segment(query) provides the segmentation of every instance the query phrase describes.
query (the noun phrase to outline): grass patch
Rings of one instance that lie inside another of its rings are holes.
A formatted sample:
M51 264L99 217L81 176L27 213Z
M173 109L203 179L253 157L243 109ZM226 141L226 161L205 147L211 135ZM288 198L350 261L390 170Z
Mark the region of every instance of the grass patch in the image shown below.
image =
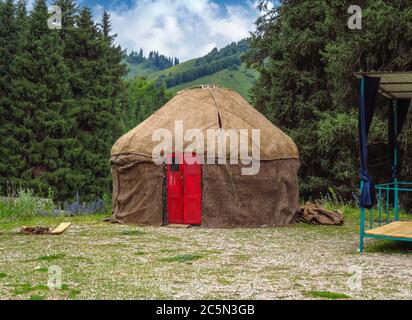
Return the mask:
M68 293L68 298L71 299L75 299L81 292L80 290L76 289L71 289L68 284L62 284L61 289L63 291L67 291Z
M366 253L378 253L399 254L412 254L412 242L401 241L381 240L375 240L375 239L365 244L365 249Z
M29 300L38 301L45 300L45 297L43 296L37 295L34 295L30 296Z
M35 260L39 261L52 261L64 258L66 254L60 253L57 254L41 256Z
M175 252L179 250L177 249L162 249L158 252L163 253L168 253L170 254Z
M145 233L146 232L136 229L131 229L127 230L123 230L122 232L122 235L131 236L135 236L144 235Z
M33 291L44 290L49 290L48 286L44 285L39 285L33 286L30 284L23 284L13 291L14 294L18 295L28 293Z
M0 215L0 220L1 228L5 231L10 231L14 234L16 228L23 226L56 226L63 222L67 222L68 218L72 224L93 225L102 223L103 219L108 216L105 214L95 214L93 215L79 216L74 216L69 218L63 215L55 216L38 216L38 215L27 217L19 217L17 218L7 217ZM89 234L85 232L84 236L89 236ZM81 235L80 231L78 234Z
M333 300L340 299L350 299L351 297L345 294L338 293L326 291L310 291L305 293L306 296L316 298L329 299Z
M192 262L196 260L200 259L204 256L199 255L189 254L181 254L183 255L178 255L170 257L159 259L163 262L174 262L185 263Z
M65 291L69 290L69 286L66 284L62 284L61 286L61 290Z
M227 286L232 284L233 282L233 281L228 279L222 278L218 278L217 280L219 284Z
M207 75L189 82L186 82L177 86L168 89L173 92L177 92L186 88L206 83L213 83L234 90L244 97L245 99L250 100L249 91L258 77L258 72L245 68L247 67L243 64L235 69L224 69L210 75ZM149 76L158 75L162 72L167 75L170 71L174 72L174 69L167 69ZM186 63L181 63L181 69L189 62L184 62Z
M252 258L250 256L246 255L238 254L240 255L235 255L234 257L237 261L244 262L248 261Z
M77 297L81 292L80 290L76 289L70 289L69 291L68 298L74 300L72 299L76 299Z
M171 242L180 242L182 239L180 237L172 235L168 235L160 234L157 238L158 241L162 241L170 243Z
M29 189L22 189L22 188L18 190L18 197L12 197L0 200L0 218L3 219L13 220L20 219L26 219L34 217L40 212L46 212L51 211L54 207L51 195L49 198L42 198L34 194L33 190Z
M302 227L228 230L199 228L195 230L182 230L113 225L101 223L102 216L85 216L69 218L76 226L71 233L61 237L22 237L11 231L0 236L1 247L8 255L0 265L0 271L8 275L0 283L0 296L4 299L27 299L41 297L45 300L56 299L73 300L84 299L172 299L176 297L196 299L252 299L259 298L272 300L302 297L313 300L348 299L345 295L305 293L312 290L326 290L350 295L352 299L410 299L410 286L406 275L402 270L408 267L410 255L374 253L385 258L385 263L394 268L382 268L381 259L367 258L369 249L379 252L397 250L404 251L408 243L369 239L365 241L367 262L371 269L380 269L380 277L386 281L378 281L374 278L364 278L363 293L350 293L344 280L351 276L346 267L361 258L356 252L359 221L349 222L343 227L325 227L306 225ZM48 267L55 264L64 266L64 272L70 281L63 281L62 290L53 290L37 284L46 284ZM17 221L6 226L34 225L57 226L61 218L38 217L28 223ZM305 259L310 256L314 259L309 263L320 271L308 277ZM259 292L249 289L254 279L259 279ZM327 275L322 272L324 266L336 267L336 271ZM307 254L319 240L322 244L314 255ZM134 235L137 228L147 234L142 236L122 235L122 231ZM200 279L202 290L196 290ZM162 284L158 280L158 274L162 274ZM130 268L131 261L137 264L134 268ZM256 267L251 267L250 262L256 263ZM181 239L176 242L169 239ZM121 269L125 272L113 272ZM201 271L196 267L202 265Z
M0 279L2 279L8 276L7 275L7 274L3 272L0 272Z

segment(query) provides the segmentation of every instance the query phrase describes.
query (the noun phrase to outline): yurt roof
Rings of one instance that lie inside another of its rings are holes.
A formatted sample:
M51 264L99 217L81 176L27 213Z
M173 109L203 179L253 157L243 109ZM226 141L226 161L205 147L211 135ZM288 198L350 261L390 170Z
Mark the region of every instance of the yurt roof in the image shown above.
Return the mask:
M292 139L268 120L254 108L242 97L234 91L213 86L200 86L189 89L180 92L164 106L143 122L120 138L113 147L111 152L112 156L123 154L136 154L151 157L154 148L160 143L152 140L153 133L158 129L167 129L174 135L176 121L183 121L184 130L193 129L199 129L206 134L206 129L249 129L249 155L251 155L252 148L251 129L260 129L260 160L299 159L298 149ZM185 149L192 142L185 142ZM174 150L166 150L166 153L174 153ZM204 152L207 153L207 144L205 143Z

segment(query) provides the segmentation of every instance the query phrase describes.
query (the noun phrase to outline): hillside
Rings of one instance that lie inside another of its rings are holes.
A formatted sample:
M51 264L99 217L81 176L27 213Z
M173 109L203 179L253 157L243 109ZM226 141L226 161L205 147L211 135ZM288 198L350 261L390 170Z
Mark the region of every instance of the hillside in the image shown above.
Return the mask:
M135 64L128 62L124 60L124 64L127 66L128 72L127 76L125 77L128 79L132 79L139 76L142 77L146 77L151 74L159 70L150 65L144 64L146 63Z
M142 77L165 84L170 91L174 92L197 85L204 84L213 84L222 86L236 91L244 97L249 100L249 92L258 77L258 73L254 70L248 69L245 65L241 63L241 56L248 50L249 44L245 39L237 43L233 43L219 50L215 48L205 56L187 61L161 70L146 62L137 64L128 62L126 63L129 69L128 78Z
M171 74L175 74L182 73L188 71L192 69L196 66L196 61L199 59L192 59L169 68L164 70L156 71L152 72L149 76L150 79L158 79L163 76L165 77Z
M236 69L225 69L218 72L212 75L202 77L192 81L169 88L173 92L177 92L186 88L198 85L205 84L214 84L218 85L234 90L243 96L245 99L250 100L250 96L249 92L253 84L257 79L259 75L257 71L246 68L246 66L242 64L241 66Z

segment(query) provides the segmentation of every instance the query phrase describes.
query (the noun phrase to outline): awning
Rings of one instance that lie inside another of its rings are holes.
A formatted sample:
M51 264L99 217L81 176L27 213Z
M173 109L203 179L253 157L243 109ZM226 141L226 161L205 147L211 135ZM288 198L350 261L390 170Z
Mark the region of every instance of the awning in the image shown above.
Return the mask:
M405 123L412 97L412 72L361 72L355 74L358 79L359 103L359 129L360 151L360 177L362 182L361 186L360 207L369 209L372 208L376 200L374 192L374 188L372 180L368 172L368 134L375 111L378 92L391 99L389 106L389 143L391 150L392 174L392 178L396 183L398 176L399 155L398 137Z
M412 99L412 72L359 72L354 74L358 78L365 76L373 78L380 78L379 92L386 97L392 99Z

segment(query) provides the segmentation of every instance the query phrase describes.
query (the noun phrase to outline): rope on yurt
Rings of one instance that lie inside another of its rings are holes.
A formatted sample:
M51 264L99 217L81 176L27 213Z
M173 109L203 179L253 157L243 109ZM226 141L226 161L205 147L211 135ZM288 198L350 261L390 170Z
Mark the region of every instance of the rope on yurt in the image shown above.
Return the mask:
M213 99L217 112L218 122L219 129L222 130L223 128L223 122L221 117L220 112L218 105L217 100L210 86L207 86L207 88L210 94ZM232 175L229 169L229 167L226 160L226 153L225 156L225 167L227 172L230 179L230 181L234 194L235 200L235 204L237 204L238 200L236 189L234 184ZM219 135L222 140L222 146L223 148L223 143L226 143L223 140L222 134L219 134Z
M114 204L113 201L112 199L112 210L114 213L114 209L115 205L117 208L119 205L119 203L118 198L120 193L120 189L121 185L120 184L120 180L119 175L117 162L120 156L121 155L116 155L115 158L114 162L115 164L113 165L112 163L112 168L114 167L114 170L115 176L113 177L114 181L117 181L117 193L114 200Z
M164 163L162 166L163 173L162 182L162 197L163 207L162 214L163 226L167 226L168 222L168 213L166 207L167 209L167 165Z

